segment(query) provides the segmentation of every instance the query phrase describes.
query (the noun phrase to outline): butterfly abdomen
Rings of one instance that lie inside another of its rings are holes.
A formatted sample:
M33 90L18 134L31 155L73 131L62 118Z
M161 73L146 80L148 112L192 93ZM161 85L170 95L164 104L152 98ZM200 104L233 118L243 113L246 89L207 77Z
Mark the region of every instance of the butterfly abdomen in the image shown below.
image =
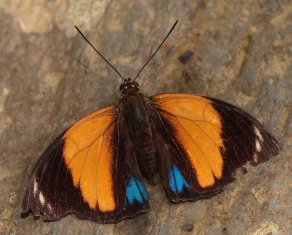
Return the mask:
M129 137L133 147L133 152L136 157L141 174L152 184L156 184L157 170L157 163L156 152L153 141L153 129L150 122L147 110L145 104L147 98L140 93L133 94L129 94L123 97L121 101L121 104L124 108L126 118L126 125L129 132Z
M155 185L156 183L157 169L157 162L156 155L153 144L153 139L148 136L149 137L141 136L138 139L137 144L135 147L136 151L135 152L139 167L140 170L142 174L150 183Z

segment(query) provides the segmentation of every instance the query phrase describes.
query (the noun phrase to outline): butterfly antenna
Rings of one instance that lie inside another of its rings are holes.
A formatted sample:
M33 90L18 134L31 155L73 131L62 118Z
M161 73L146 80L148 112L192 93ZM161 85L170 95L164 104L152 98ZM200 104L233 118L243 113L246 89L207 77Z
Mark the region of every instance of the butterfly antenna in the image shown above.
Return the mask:
M178 22L178 20L176 20L176 21L172 27L169 32L166 36L162 42L156 50L144 65L140 70L137 75L133 81L135 81L142 71L154 56L164 43L171 33L175 27Z
M85 36L79 29L75 24L74 26L81 35L87 42L96 52L96 54L97 52L99 56L101 56L104 61L113 68L115 72L121 77L124 82L125 80L122 76L112 64L97 50Z

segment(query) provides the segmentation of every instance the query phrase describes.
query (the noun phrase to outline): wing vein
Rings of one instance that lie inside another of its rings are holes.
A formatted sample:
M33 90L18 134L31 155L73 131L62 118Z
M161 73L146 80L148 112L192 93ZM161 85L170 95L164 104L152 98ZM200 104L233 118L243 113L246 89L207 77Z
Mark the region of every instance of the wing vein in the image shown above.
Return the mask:
M70 165L72 160L81 152L87 148L88 148L94 144L99 138L103 137L108 130L113 124L118 115L111 121L111 122L105 130L97 137L87 146L79 150L78 151L70 160L68 163L68 167ZM67 137L67 139L69 139L75 143L72 139Z

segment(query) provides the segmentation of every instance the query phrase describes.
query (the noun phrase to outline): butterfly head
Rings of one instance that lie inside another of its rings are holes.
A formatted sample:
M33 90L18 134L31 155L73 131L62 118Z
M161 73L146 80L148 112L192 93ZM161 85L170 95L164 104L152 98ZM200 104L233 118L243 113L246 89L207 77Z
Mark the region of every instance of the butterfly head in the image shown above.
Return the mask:
M139 92L139 85L136 81L132 81L129 77L128 79L125 79L123 84L122 85L121 83L120 90L122 96L126 94L133 94Z

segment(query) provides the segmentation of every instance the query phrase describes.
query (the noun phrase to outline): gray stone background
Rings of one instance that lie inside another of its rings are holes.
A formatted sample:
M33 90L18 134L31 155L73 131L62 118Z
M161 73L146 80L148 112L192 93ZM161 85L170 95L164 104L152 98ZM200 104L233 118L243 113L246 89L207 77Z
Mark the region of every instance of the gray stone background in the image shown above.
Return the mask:
M90 0L86 1L60 0L51 1L33 0L1 0L0 5L0 95L0 186L0 234L253 234L289 234L292 230L291 194L292 188L291 160L292 138L291 132L292 62L292 4L290 0L233 0L131 1ZM115 224L102 224L79 219L73 214L54 222L45 222L41 219L35 221L32 216L22 219L20 215L20 205L30 174L40 155L53 139L72 124L88 114L105 106L118 103L120 78L87 44L72 26L77 25L100 51L125 77L134 77L165 36L177 18L179 23L169 39L137 80L146 96L166 92L198 94L219 98L245 110L261 121L282 145L282 154L255 168L247 166L248 173L244 175L238 172L236 181L227 187L225 191L209 199L177 204L169 203L161 187L148 187L152 204L152 211ZM188 50L194 53L184 64L179 59ZM185 71L188 76L181 76Z

